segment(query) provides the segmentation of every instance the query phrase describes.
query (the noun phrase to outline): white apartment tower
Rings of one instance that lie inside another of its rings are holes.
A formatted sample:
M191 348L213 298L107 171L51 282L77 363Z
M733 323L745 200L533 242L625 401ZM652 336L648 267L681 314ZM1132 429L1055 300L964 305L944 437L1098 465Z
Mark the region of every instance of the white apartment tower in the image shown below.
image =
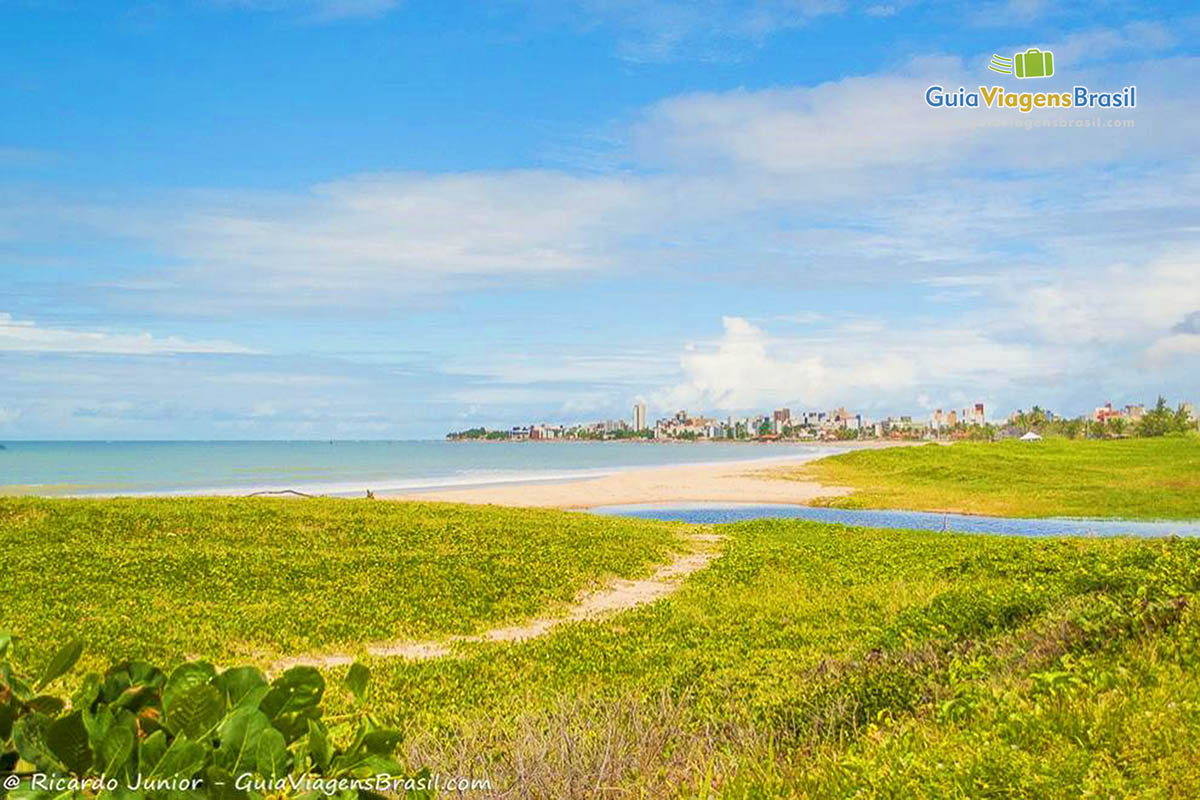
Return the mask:
M642 402L638 402L633 407L633 430L640 431L647 429L647 409L646 404Z

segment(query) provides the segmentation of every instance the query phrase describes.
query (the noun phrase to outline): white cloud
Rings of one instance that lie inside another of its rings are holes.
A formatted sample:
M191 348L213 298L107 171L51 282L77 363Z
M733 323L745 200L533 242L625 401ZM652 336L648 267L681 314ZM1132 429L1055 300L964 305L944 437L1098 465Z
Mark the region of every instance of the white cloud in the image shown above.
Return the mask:
M1051 47L1057 64L1074 68L1078 65L1120 56L1133 56L1141 61L1149 54L1168 49L1177 44L1178 38L1171 28L1159 23L1145 22L1135 22L1120 28L1093 29L1066 36Z
M254 350L226 341L189 341L174 337L156 337L148 333L129 334L44 327L31 321L15 320L10 314L0 312L0 352L59 353L96 353L122 355L203 354L251 354Z
M439 292L520 278L530 280L611 268L629 237L672 227L671 213L682 190L671 183L615 177L579 177L547 170L431 175L402 173L365 175L320 185L303 195L234 193L191 198L182 209L147 209L131 214L96 208L81 212L86 222L152 241L163 251L190 265L162 275L158 282L126 281L121 286L160 295L185 293L193 308L205 291L215 291L223 308L239 298L257 298L254 303L308 306L345 302L357 305L423 292Z
M260 402L253 405L250 414L253 417L268 417L275 416L278 412L275 404L268 402Z
M1045 340L1078 345L1092 343L1137 343L1166 333L1200 309L1200 258L1191 253L1179 253L1136 265L1118 265L1090 270L1075 270L1050 280L1010 292L1011 318L1018 323L1030 326L1035 334Z
M986 70L986 54L967 60L941 56L917 57L894 72L849 77L809 87L693 93L670 98L650 107L632 135L633 145L643 157L674 169L739 171L801 179L807 192L821 196L879 193L881 188L942 175L951 168L958 174L993 174L1003 169L1048 170L1117 163L1124 157L1146 159L1150 153L1184 155L1192 151L1183 131L1200 119L1187 87L1200 75L1200 60L1166 59L1139 64L1134 72L1128 65L1073 66L1068 72L1073 83L1118 89L1137 81L1142 100L1137 109L1067 109L1029 115L988 108L930 108L924 100L927 88L935 84L950 92L996 82ZM1130 26L1117 30L1097 30L1051 44L1056 52L1134 50L1151 35L1144 27ZM1133 128L1023 129L996 125L1005 121L1092 119L1135 119ZM1068 92L1071 82L1041 87Z
M898 75L854 77L807 88L689 94L653 105L636 132L635 142L645 156L666 161L677 167L701 165L789 174L899 165L909 167L961 158L962 151L971 145L978 112L951 113L926 107L923 96L935 73L956 87L962 66L953 60L943 60L940 73L931 66L922 77Z
M665 100L647 109L612 160L629 171L510 170L438 174L382 173L354 176L291 192L210 191L162 195L141 207L114 202L52 204L21 190L1 199L0 237L59 236L60 222L145 244L155 268L109 274L93 289L98 304L153 301L165 313L221 315L251 307L260 318L357 320L361 308L391 312L418 293L433 312L461 290L537 288L548 303L571 280L623 314L615 279L642 280L663 298L673 331L687 318L713 321L708 305L690 310L688 301L748 287L721 335L679 355L680 343L656 352L598 353L539 329L536 305L522 302L503 345L466 330L457 348L430 343L443 373L433 380L440 402L484 404L483 413L553 407L570 414L623 406L640 393L660 407L750 408L779 403L942 403L965 386L999 398L1018 380L1057 391L1072 378L1113 385L1174 379L1170 369L1194 355L1194 330L1179 328L1200 306L1194 245L1200 225L1200 177L1190 133L1200 121L1193 96L1200 60L1188 57L1119 64L1105 62L1171 43L1163 29L1136 26L1091 32L1050 43L1062 62L1063 79L1116 87L1137 80L1141 104L1132 130L1027 130L974 127L974 116L926 109L922 96L929 82L971 86L991 79L979 59L920 58L888 73L851 77L818 86L692 94ZM246 352L236 344L47 327L0 318L0 350L123 353ZM228 390L255 393L261 420L283 424L299 415L285 400L317 385L276 392L270 376ZM855 308L859 293L876 298L896 288L896 307ZM795 304L754 309L765 288ZM243 422L254 403L224 412ZM461 354L483 350L495 357L467 362ZM341 373L314 380L342 383ZM494 354L501 345L521 355Z
M1037 353L1026 345L995 340L975 329L943 326L927 330L890 328L821 336L779 338L739 317L723 318L723 336L715 342L697 344L680 358L685 380L654 397L656 407L714 408L724 411L741 411L782 404L818 407L872 398L876 407L882 402L907 404L934 386L948 392L950 383L958 382L982 389L989 384L1025 377L1053 368L1057 353Z
M1064 262L1091 260L1093 249L1109 260L1160 246L1174 214L1194 214L1195 169L1178 169L1193 151L1187 132L1200 122L1200 112L1190 100L1191 81L1200 80L1200 60L1177 60L1143 69L1145 102L1134 130L1021 130L974 127L978 114L927 109L922 93L930 81L971 85L981 70L956 58L919 58L892 73L853 77L813 87L684 95L651 106L631 133L622 157L640 169L602 174L547 170L366 174L320 184L298 192L199 192L162 197L141 208L108 203L91 206L20 203L16 210L0 209L0 235L15 235L55 218L148 243L170 265L142 275L127 272L104 288L177 313L201 314L244 304L263 314L298 309L388 307L405 298L493 286L545 286L577 276L685 271L690 275L801 280L835 271L845 280L929 280L948 272L997 273L1013 268L998 244L1022 241ZM1064 180L1090 187L1084 195L1063 195ZM1135 168L1149 161L1159 172ZM1103 214L1101 230L1088 229Z
M814 311L802 311L789 314L781 315L776 318L780 321L802 326L807 326L828 321L829 317L826 313Z
M1162 366L1170 364L1180 358L1193 357L1200 359L1200 334L1190 333L1175 333L1154 341L1146 351L1146 360L1152 366ZM1199 359L1193 369L1200 368Z
M1200 260L1194 249L1184 249L1124 265L1062 269L1050 279L1034 271L1013 272L997 281L970 274L933 281L935 293L946 287L983 287L989 301L956 313L923 319L910 314L900 323L869 319L834 322L800 336L777 336L739 317L725 317L721 339L693 344L679 359L684 378L655 397L656 405L740 411L785 403L817 406L880 400L892 408L952 399L966 387L983 397L1010 396L1018 383L1039 391L1059 383L1109 381L1125 386L1137 372L1136 383L1164 381L1178 387L1178 360L1200 356Z
M970 18L975 24L987 26L1010 26L1030 23L1046 14L1051 8L1045 0L994 0L990 2L982 2L975 5Z
M501 353L491 353L484 361L472 361L450 366L445 370L450 374L467 375L502 384L560 383L614 384L619 385L641 383L654 379L661 379L665 373L673 371L676 363L670 358L657 353L618 352L606 354L550 355L508 355Z

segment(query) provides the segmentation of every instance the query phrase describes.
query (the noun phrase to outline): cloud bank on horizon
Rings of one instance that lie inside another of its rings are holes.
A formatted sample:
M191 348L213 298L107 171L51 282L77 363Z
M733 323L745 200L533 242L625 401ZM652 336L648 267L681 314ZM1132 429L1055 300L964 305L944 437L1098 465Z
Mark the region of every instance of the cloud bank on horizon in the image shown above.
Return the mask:
M954 24L916 2L858 7L826 2L712 3L639 2L509 3L455 13L413 1L220 2L186 16L132 20L115 8L73 23L85 33L116 27L60 68L24 63L3 92L34 104L0 129L0 371L0 437L435 437L451 427L623 416L638 396L661 412L681 408L725 414L774 407L852 406L870 414L915 413L983 399L995 415L1032 402L1074 414L1101 402L1200 400L1200 169L1191 135L1200 123L1197 17L1165 6L1133 16L1027 3L978 6ZM1053 49L1062 79L1049 87L1138 85L1137 109L1056 111L1059 120L1133 121L1120 127L1042 128L996 125L996 110L930 110L924 89L1005 82L985 70L989 55L1029 44ZM166 75L135 79L84 115L51 115L78 71L98 65L119 78L118 44L167 59ZM158 49L210 34L205 25L238 32L225 94L208 94L216 66L175 63ZM35 42L59 21L51 9L7 10ZM395 128L370 129L383 104ZM117 135L135 113L141 139ZM580 106L581 85L598 94Z

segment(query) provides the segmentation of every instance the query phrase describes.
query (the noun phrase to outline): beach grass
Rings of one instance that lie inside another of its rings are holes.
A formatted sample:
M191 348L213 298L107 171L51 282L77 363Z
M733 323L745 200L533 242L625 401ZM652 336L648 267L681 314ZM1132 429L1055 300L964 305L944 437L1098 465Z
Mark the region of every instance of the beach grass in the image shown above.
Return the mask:
M372 659L377 702L392 723L406 727L409 761L448 774L487 774L497 788L535 797L645 796L730 797L1194 796L1200 789L1200 646L1200 542L1192 540L1038 540L852 528L789 520L728 525L725 555L669 599L607 621L575 624L524 645L467 645L459 658L418 663Z
M819 482L829 486L852 487L853 494L819 500L814 503L839 508L899 509L1022 517L1072 516L1154 520L1200 520L1200 435L1110 440L1045 439L1041 441L963 442L947 446L935 444L915 447L860 450L815 461L802 467L770 470L772 477Z
M0 629L18 633L24 662L42 664L54 646L77 636L84 640L88 668L135 656L170 666L189 655L228 664L332 648L359 651L370 640L467 632L549 611L609 577L643 575L680 548L688 532L720 535L718 557L661 600L603 618L565 623L524 642L459 641L447 656L420 661L362 655L373 676L366 702L375 720L404 730L401 757L407 769L490 779L496 795L530 797L832 797L865 796L1192 797L1200 792L1200 540L1000 537L870 529L788 519L701 528L561 512L351 500L206 499L0 500L0 543L5 553ZM351 697L334 691L324 700L334 717L351 710ZM325 667L328 683L339 686L347 667Z
M213 660L267 662L280 656L330 649L355 651L372 641L469 633L502 622L519 620L573 599L579 591L613 577L639 576L667 557L677 542L677 525L635 520L614 521L564 512L338 499L196 498L65 500L0 498L0 552L4 552L0 591L0 629L23 637L22 648L35 661L65 641L82 634L91 659L143 658L172 663L191 653Z

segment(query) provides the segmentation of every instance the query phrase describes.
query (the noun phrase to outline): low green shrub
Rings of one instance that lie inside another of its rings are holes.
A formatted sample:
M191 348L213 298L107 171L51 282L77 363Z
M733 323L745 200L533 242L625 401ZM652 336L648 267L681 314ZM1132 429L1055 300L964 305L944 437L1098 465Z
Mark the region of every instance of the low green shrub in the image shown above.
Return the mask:
M184 662L168 673L143 661L114 663L104 674L88 673L69 697L55 690L83 653L78 640L57 651L36 681L21 674L13 660L13 637L0 633L0 799L33 800L55 797L102 797L156 800L251 800L271 795L356 797L373 795L382 789L418 785L427 775L406 776L394 759L401 733L378 725L364 707L370 672L356 662L342 681L353 698L353 711L339 718L323 718L324 676L312 667L296 666L270 681L254 666L220 670L204 661Z

